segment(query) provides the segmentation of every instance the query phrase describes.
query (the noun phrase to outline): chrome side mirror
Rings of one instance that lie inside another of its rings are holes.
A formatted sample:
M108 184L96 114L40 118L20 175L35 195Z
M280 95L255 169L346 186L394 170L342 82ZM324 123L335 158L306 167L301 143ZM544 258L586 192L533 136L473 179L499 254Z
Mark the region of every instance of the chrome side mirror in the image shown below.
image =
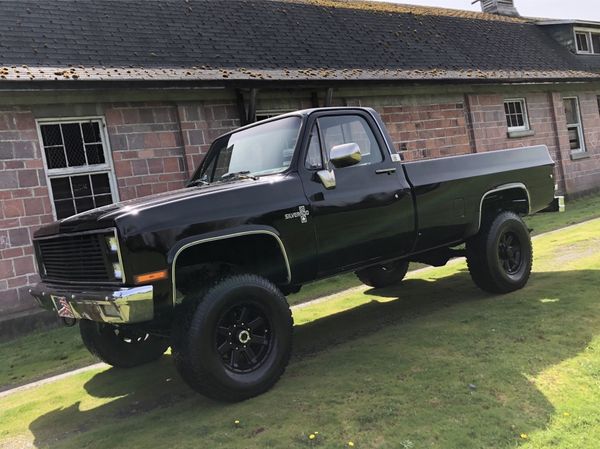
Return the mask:
M330 160L334 167L339 168L355 165L361 162L362 156L358 144L354 143L348 143L344 144L337 145L331 148L330 153Z
M317 172L316 171L316 175L324 187L328 190L334 189L336 186L336 182L335 175L333 170L321 170Z

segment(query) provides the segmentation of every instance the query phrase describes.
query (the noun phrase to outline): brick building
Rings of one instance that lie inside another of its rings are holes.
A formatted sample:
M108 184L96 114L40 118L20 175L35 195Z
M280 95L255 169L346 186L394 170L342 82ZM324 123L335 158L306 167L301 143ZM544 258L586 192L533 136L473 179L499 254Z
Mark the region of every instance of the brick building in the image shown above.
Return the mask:
M547 144L555 160L558 189L572 197L600 187L600 23L519 18L510 1L483 0L481 13L370 2L323 0L170 0L118 2L107 0L60 1L10 0L0 2L0 320L33 313L33 303L26 286L37 281L30 236L40 225L96 206L182 187L216 136L242 124L290 110L322 105L358 105L375 107L386 122L397 149L406 161L538 144Z

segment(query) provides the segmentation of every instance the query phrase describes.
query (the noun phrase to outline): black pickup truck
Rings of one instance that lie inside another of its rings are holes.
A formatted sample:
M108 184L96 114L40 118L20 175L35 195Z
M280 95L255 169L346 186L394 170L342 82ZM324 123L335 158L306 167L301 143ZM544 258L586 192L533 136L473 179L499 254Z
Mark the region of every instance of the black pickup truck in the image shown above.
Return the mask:
M526 285L533 264L530 234L521 217L547 208L554 200L553 162L545 146L514 149L404 163L395 149L378 113L369 108L320 108L290 113L241 128L217 139L185 189L90 210L43 227L35 234L34 246L42 282L30 291L42 307L53 310L69 325L78 321L84 343L91 352L115 367L130 367L158 359L170 345L179 373L192 388L210 397L232 401L247 399L268 390L283 373L290 355L293 321L285 296L299 290L303 284L353 270L366 285L378 288L401 282L411 261L441 266L454 257L466 255L471 276L478 287L494 294L511 292Z

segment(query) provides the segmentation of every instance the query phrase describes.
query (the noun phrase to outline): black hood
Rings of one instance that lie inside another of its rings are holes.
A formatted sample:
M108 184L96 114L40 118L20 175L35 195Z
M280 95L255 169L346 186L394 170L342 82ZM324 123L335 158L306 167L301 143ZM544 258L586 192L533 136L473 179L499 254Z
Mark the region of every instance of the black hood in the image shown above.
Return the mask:
M34 237L46 236L61 233L68 233L107 228L116 226L116 220L125 215L134 215L149 208L154 208L171 203L178 202L246 187L254 184L261 183L262 178L258 180L250 179L239 180L223 183L216 183L208 185L190 187L124 201L89 210L52 223L41 228L35 233Z

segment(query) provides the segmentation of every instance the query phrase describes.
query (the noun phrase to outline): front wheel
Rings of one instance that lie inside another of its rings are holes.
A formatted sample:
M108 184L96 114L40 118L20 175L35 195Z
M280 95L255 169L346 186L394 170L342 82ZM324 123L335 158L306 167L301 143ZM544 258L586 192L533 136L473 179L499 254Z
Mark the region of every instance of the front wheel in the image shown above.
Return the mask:
M472 279L478 287L487 292L500 294L507 293L523 288L527 283L531 273L533 252L530 235L526 225L520 217L512 212L502 212L492 220L484 224L477 235L467 242L467 262Z
M183 379L194 389L204 395L215 399L234 402L244 400L265 392L275 384L286 368L291 352L293 322L290 310L285 298L275 285L263 278L255 275L246 274L227 277L196 297L188 299L191 306L184 308L174 333L174 345L173 350L176 366Z
M90 352L104 362L118 368L130 368L154 361L161 357L169 346L168 339L157 337L134 329L86 320L80 320L80 333L84 344Z

